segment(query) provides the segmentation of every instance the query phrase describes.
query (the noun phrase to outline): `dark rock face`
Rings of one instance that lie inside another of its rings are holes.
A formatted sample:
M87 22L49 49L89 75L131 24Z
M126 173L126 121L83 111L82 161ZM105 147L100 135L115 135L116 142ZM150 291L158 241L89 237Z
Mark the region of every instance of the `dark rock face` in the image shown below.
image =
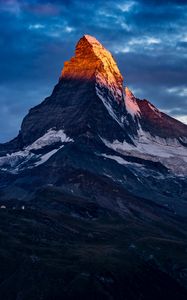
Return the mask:
M84 36L77 45L75 55L64 67L58 83L50 96L37 106L31 109L23 121L18 137L8 143L0 145L0 212L0 239L2 243L0 249L0 298L9 300L52 299L141 299L146 300L155 299L186 299L187 295L186 255L187 241L187 228L186 219L187 211L186 150L187 126L157 110L149 101L137 99L129 90L123 88L123 79L111 54L94 37Z
M106 110L96 93L95 88L95 82L85 80L73 79L61 79L50 97L46 99L43 103L30 110L29 114L24 119L21 128L20 134L24 145L30 144L45 133L49 128L55 128L56 130L63 129L72 137L76 137L89 132L95 136L100 135L114 138L117 131L119 136L123 137L128 135L125 132L121 133L121 129L119 125L110 115L106 113ZM123 105L116 104L118 112L124 109ZM114 130L110 130L111 127Z
M151 128L151 134L165 138L174 138L187 137L187 132L186 125L167 115L161 112L148 101L146 100L141 100L137 99L137 103L143 116L140 121L143 129L146 131L150 131Z
M133 108L137 110L136 114L134 115L136 116L134 121L139 123L144 131L149 132L152 136L156 136L167 139L171 138L172 139L186 138L187 136L187 125L186 125L175 119L158 110L154 105L147 100L141 100L135 97L131 91L126 87L125 90L126 96L127 94L126 101L127 106L131 107L133 103Z

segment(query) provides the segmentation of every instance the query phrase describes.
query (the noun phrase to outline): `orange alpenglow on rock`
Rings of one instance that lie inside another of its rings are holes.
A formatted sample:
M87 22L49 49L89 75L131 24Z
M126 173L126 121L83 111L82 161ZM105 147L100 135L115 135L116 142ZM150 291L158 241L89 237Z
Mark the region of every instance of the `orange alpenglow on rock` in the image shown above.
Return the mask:
M75 56L70 59L70 61L64 63L64 67L61 75L61 79L72 79L94 81L97 88L107 87L107 88L115 97L117 101L122 100L123 96L123 78L120 72L114 59L108 50L105 49L97 39L93 37L88 35L84 35L79 41L76 46Z
M127 87L125 87L125 92L126 96L128 96L130 98L135 98L131 90Z
M125 87L125 105L128 113L130 113L133 118L136 116L140 115L141 114L140 109L138 105L137 101L135 97L131 91L128 87Z

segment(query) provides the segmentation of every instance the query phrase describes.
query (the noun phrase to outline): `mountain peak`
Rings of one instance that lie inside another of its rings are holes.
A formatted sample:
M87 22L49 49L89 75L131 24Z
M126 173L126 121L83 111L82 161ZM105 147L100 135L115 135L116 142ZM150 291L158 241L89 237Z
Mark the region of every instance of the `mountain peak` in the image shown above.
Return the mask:
M90 35L86 34L82 37L84 38L92 45L98 45L102 47L102 44L94 37Z
M75 55L68 61L64 63L64 67L61 75L61 79L73 79L90 81L94 81L97 86L103 86L112 90L117 90L122 98L123 90L123 78L120 72L114 59L111 54L96 38L89 35L84 35L78 42L76 46Z

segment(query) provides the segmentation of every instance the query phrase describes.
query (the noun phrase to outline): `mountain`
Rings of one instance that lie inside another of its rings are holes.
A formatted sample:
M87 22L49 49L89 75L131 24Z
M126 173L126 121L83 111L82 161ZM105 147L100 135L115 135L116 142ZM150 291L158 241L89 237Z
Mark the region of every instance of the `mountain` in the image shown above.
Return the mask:
M63 293L65 299L138 299L185 299L187 294L186 238L187 192L187 126L160 111L148 101L137 99L126 85L113 57L94 37L85 34L77 44L74 57L65 63L60 78L51 95L40 104L30 110L23 121L18 136L10 142L0 145L0 198L1 212L0 233L3 241L0 259L3 266L0 276L0 295L7 299L61 299Z
M0 168L6 178L13 174L19 174L13 177L14 195L16 190L15 185L20 191L19 178L24 172L35 181L39 181L38 168L47 175L45 181L42 174L42 184L62 184L63 181L55 166L60 164L62 169L65 161L63 157L68 155L67 166L64 165L64 169L78 168L106 176L111 176L123 186L133 193L150 198L150 188L157 198L167 201L167 195L174 197L186 197L186 186L184 187L185 176L187 172L187 126L161 112L146 100L138 100L126 86L124 90L122 76L112 56L95 38L86 35L77 43L75 55L69 62L65 62L59 81L51 95L40 104L30 110L27 116L23 120L19 134L14 140L0 146ZM92 157L93 161L99 162L98 170L94 170L87 162L85 167L85 160L89 160L88 155ZM51 178L41 169L50 164ZM81 161L72 161L80 150ZM111 169L114 164L117 170L124 168L116 175ZM175 186L174 190L170 187L175 176ZM21 194L27 193L28 185L24 190ZM162 181L161 189L156 186ZM66 153L72 151L72 156ZM137 180L139 175L142 181Z

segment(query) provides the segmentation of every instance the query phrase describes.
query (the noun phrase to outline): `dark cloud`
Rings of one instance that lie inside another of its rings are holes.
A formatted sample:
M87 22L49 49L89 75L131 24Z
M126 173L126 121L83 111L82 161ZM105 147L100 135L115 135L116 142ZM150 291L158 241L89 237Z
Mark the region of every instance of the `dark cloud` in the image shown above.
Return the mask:
M102 1L74 0L42 0L0 0L0 86L1 100L0 123L0 141L4 141L14 136L19 129L21 121L28 109L43 100L51 91L59 76L64 61L70 58L73 54L75 44L82 35L86 33L96 36L114 55L127 84L135 91L138 97L148 98L156 105L174 116L187 115L187 100L186 81L187 58L186 54L187 34L185 29L187 25L187 14L186 9L187 1L131 0Z

